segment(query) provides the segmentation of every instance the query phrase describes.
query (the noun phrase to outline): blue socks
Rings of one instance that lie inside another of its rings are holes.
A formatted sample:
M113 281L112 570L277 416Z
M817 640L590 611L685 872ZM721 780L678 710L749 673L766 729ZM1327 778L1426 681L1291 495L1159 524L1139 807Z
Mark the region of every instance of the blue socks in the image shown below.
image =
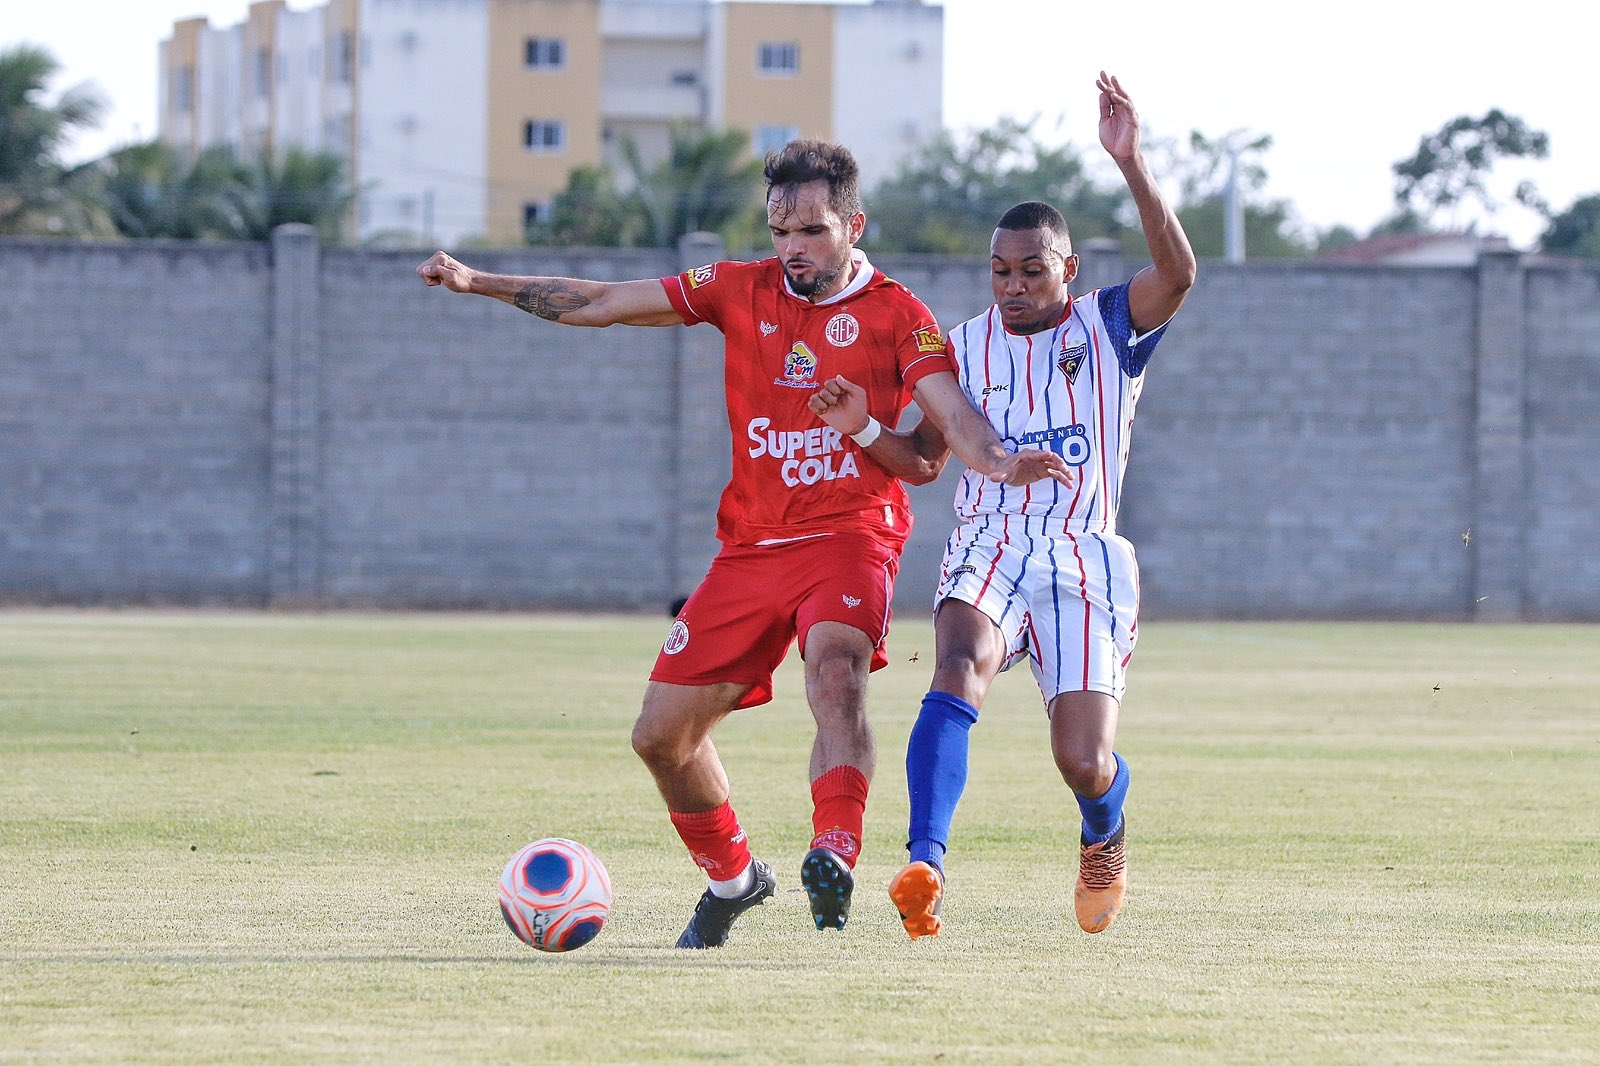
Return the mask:
M910 807L908 852L911 862L925 861L941 871L954 813L966 784L968 768L969 731L980 715L977 709L957 696L939 691L927 692L908 742L906 765Z
M1117 768L1112 784L1105 794L1095 799L1076 796L1083 818L1082 838L1085 843L1094 843L1108 839L1115 833L1121 822L1124 801L1129 783L1129 773L1126 763L1120 755L1113 752Z

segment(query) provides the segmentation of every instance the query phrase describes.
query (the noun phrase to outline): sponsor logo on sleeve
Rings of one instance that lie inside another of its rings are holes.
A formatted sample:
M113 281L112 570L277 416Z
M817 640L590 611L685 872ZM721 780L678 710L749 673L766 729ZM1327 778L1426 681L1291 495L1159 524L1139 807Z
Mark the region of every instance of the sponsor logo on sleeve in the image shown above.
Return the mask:
M695 268L687 272L687 283L691 289L696 289L709 284L715 279L716 264L707 264Z
M941 331L937 325L931 325L914 331L914 342L919 353L943 353L947 347Z

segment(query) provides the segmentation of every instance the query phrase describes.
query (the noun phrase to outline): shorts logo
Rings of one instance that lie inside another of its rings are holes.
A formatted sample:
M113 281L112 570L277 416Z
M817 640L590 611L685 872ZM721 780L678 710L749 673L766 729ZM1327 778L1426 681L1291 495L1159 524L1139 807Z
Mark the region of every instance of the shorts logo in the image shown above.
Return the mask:
M760 331L763 337L770 336L776 332L778 328L776 324L772 324L762 319L759 324Z
M957 579L964 575L971 574L976 574L977 570L976 566L969 564L964 564L953 569L946 577L946 581L952 581Z
M918 352L927 354L942 353L946 350L946 342L938 326L932 325L914 331L913 338Z
M842 595L842 601L847 608L856 608L861 604L862 600L856 597L852 597L848 595Z
M685 622L680 619L674 622L663 646L663 652L668 655L675 655L683 651L689 642L690 636L689 629Z
M797 342L786 356L783 377L775 379L774 383L782 386L794 388L815 388L815 375L817 367L817 358L804 342Z
M1068 347L1067 338L1063 337L1061 352L1057 362L1058 367L1067 377L1070 383L1075 383L1083 362L1087 355L1088 349L1087 341Z
M693 269L687 273L688 284L691 289L695 289L711 283L715 277L716 268L715 264L707 264Z
M836 347L846 347L854 343L858 339L860 330L858 321L848 312L841 312L830 319L825 328L825 334L830 343Z

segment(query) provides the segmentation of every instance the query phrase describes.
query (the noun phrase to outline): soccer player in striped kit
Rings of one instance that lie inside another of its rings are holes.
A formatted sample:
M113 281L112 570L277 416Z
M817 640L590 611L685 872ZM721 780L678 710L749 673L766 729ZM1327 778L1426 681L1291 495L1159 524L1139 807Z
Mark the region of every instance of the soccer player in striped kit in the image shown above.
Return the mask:
M1126 887L1124 805L1129 779L1127 763L1112 749L1128 665L1137 636L1138 576L1134 550L1115 526L1133 419L1147 361L1195 279L1196 265L1188 240L1149 172L1139 146L1138 114L1116 77L1099 76L1100 141L1125 175L1153 261L1127 282L1074 298L1068 291L1078 267L1063 216L1046 203L1020 203L1001 218L990 245L994 305L950 333L961 386L1010 449L1049 449L1064 458L1076 474L1070 487L1048 479L1021 488L994 484L969 470L962 478L954 504L962 523L949 538L936 597L936 667L908 744L909 864L893 880L889 892L912 939L940 933L945 857L954 813L967 779L968 735L995 675L1026 657L1046 702L1053 759L1081 809L1075 912L1081 928L1093 934L1108 928L1120 912ZM867 454L897 476L924 481L949 455L938 430L925 420L905 434L879 430ZM840 432L872 435L873 425L854 383L835 377L812 399L812 408Z

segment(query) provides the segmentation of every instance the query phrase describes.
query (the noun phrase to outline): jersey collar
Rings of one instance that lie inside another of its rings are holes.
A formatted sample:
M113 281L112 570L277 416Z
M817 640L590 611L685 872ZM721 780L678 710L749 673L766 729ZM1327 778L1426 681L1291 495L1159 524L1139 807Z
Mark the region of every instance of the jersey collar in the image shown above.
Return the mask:
M832 296L811 306L826 306L840 302L858 293L866 288L875 273L875 269L861 249L854 248L851 255L854 274L850 282L839 292ZM794 292L790 285L786 272L783 276L784 289L790 296L809 304L813 303L808 299Z

